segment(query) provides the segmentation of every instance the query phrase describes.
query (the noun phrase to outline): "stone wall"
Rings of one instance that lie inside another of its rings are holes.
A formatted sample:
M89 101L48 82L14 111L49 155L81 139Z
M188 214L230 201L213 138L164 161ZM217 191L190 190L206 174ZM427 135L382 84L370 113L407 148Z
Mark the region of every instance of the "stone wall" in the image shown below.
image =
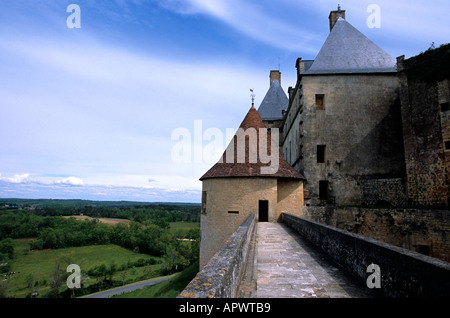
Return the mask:
M301 207L303 206L302 187L302 180L292 181L278 180L277 178L263 177L258 177L246 178L242 177L240 178L223 178L207 179L203 181L203 205L201 217L200 269L202 268L211 257L215 254L228 238L249 215L254 214L258 221L259 200L268 200L268 222L277 222L281 212L287 212L296 215L300 215Z
M450 212L446 210L393 209L380 209L324 206L326 207L310 206L303 209L304 218L378 240L390 244L427 255L435 258L450 262Z
M215 253L222 247L224 243L235 231L238 227L249 215L254 214L257 218L258 204L258 200L269 200L269 220L276 221L277 201L277 178L216 178L203 180L202 188L206 195L206 205L205 212L201 214L201 233L200 256L200 268L202 268Z
M254 230L255 222L255 215L250 215L224 243L222 248L215 254L197 275L188 285L178 297L181 298L231 298L235 297L245 268L246 260L250 241Z
M282 144L283 156L291 165L305 176L307 181L304 185L311 195L310 205L320 204L320 182L329 181L328 196L341 205L361 205L365 199L361 181L370 180L404 178L405 172L400 104L398 98L398 90L399 84L397 76L393 74L376 74L328 75L307 76L300 74L294 93L290 97L290 105L282 129ZM322 163L318 159L318 146L325 146Z
M380 266L381 276L381 285L380 292L387 297L450 297L450 264L442 261L356 234L287 214L283 214L283 222L295 230L314 244L360 280L365 285L368 277L367 269L369 265L374 264Z
M406 194L405 182L403 178L393 178L389 179L362 179L360 183L361 183L361 188L363 201L362 204L370 206L379 205L400 206L404 206L408 204L408 200Z
M279 178L277 184L278 188L277 197L277 209L278 213L277 221L279 221L282 212L287 212L295 215L300 216L302 212L302 208L304 204L303 193L303 182L299 182L298 180L283 179Z
M449 79L430 81L426 81L419 78L408 76L404 69L404 57L398 58L400 84L401 82L400 94L402 114L407 180L407 192L410 203L418 205L448 205L450 194L450 144L445 143L450 141L450 109L446 106L450 100L450 88ZM434 67L430 59L428 67Z

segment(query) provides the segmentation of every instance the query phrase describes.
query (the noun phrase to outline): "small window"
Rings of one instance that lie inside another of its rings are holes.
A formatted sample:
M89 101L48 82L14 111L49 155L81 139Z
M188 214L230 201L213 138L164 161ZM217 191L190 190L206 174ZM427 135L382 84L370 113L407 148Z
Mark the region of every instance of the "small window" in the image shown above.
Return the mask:
M450 141L446 141L445 144L445 150L450 150Z
M424 255L430 256L430 247L426 245L418 245L417 248L417 252Z
M322 200L328 200L329 198L329 181L319 181L319 199Z
M239 211L228 211L228 214L239 214Z
M324 95L322 94L316 94L316 98L315 96L316 102L316 110L324 110L325 108Z
M444 112L450 110L450 103L448 102L440 104L441 112Z
M202 201L201 212L202 214L206 214L206 207L207 193L206 191L202 191Z
M326 147L325 145L317 145L317 163L325 163Z

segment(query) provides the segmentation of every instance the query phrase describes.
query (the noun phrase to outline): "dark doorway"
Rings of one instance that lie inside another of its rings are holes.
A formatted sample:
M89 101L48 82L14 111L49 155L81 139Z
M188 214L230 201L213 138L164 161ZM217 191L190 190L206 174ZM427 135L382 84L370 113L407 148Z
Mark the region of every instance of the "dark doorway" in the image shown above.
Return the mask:
M268 222L268 201L266 200L260 200L259 203L258 218L259 222Z

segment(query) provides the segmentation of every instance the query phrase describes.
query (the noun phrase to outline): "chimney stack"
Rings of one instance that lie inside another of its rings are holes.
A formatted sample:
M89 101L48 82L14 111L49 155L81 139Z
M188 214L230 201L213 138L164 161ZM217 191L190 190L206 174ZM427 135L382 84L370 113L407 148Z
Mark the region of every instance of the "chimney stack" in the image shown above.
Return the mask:
M280 83L281 86L281 72L278 70L271 70L270 75L270 87L275 79L276 80Z
M331 11L329 16L330 28L330 33L331 31L338 20L340 16L341 17L344 19L345 19L345 10L341 10L340 5L338 6L338 10L334 11Z

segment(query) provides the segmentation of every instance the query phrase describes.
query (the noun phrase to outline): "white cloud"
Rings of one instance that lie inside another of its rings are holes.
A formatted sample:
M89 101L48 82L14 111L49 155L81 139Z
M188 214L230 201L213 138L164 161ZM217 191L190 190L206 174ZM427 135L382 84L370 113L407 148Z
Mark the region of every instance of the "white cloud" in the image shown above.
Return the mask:
M56 182L58 184L68 185L77 186L83 186L84 184L83 180L79 178L75 177L68 177L66 178L65 178Z
M14 175L11 177L2 177L0 173L0 180L6 182L19 184L17 183L25 183L30 181L29 176L31 175L27 173L23 173L25 174L18 174Z

